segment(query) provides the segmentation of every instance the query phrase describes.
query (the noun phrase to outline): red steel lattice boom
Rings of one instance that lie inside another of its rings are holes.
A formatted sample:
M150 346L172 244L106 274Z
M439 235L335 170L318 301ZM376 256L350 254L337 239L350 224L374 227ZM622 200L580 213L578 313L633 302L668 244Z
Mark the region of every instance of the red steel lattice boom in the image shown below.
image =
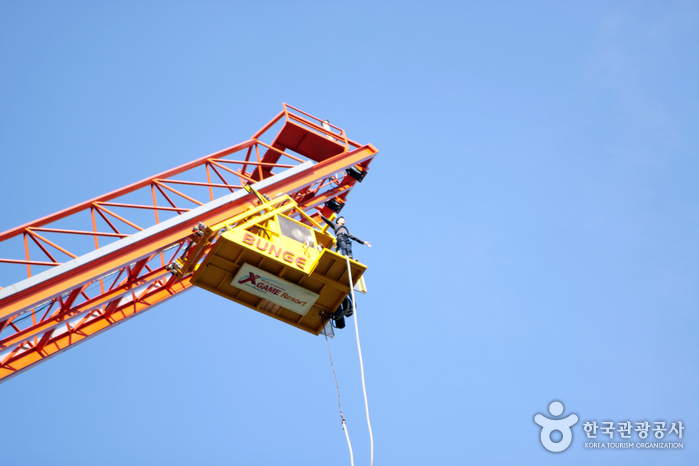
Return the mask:
M283 110L249 140L0 234L2 253L12 257L0 258L0 277L13 284L0 289L0 383L73 346L191 288L190 274L177 279L165 268L193 242L193 227L201 223L209 225L224 221L257 204L257 198L241 188L252 183L258 192L274 197L289 194L306 213L314 217L332 213L325 203L334 199L342 204L358 179L346 169L353 167L364 173L378 151L371 144L361 145L349 139L343 130L284 103ZM272 135L274 140L268 144L260 139ZM24 278L18 275L24 269Z

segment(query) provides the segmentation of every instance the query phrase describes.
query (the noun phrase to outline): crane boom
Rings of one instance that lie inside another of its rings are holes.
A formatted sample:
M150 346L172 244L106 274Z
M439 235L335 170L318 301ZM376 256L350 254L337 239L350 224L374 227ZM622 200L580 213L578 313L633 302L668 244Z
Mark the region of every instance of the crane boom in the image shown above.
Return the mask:
M211 225L225 221L256 205L259 199L242 188L252 184L260 194L271 196L288 195L310 216L328 215L342 206L349 192L366 172L377 151L371 144L361 145L348 139L343 129L322 124L320 119L285 104L283 110L249 140L0 234L0 245L14 257L0 258L3 279L8 275L5 270L26 268L26 278L0 290L0 383L43 361L191 288L191 273L180 277L169 274L166 267L195 241L194 227L201 223ZM275 135L270 145L262 141L271 134Z

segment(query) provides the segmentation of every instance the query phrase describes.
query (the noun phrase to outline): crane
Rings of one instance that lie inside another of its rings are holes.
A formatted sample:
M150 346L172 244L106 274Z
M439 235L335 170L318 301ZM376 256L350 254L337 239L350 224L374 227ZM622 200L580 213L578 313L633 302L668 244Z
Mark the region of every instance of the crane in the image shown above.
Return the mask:
M363 180L378 150L371 144L362 145L348 138L344 130L285 103L282 110L248 140L39 219L0 233L0 277L10 282L0 287L0 384L58 354L198 285L313 334L321 333L328 312L347 297L349 287L339 283L343 270L359 278L366 267L355 261L340 271L340 256L329 249L330 242L318 219L340 213L351 190ZM229 278L240 273L271 273L300 287L316 286L315 310L305 315L259 296L254 299L240 289L222 293L220 273L217 288L211 284L211 270L227 263ZM309 258L284 264L288 254L235 261L224 253L226 244L238 247L238 259L255 253L255 240L264 237L295 245L296 257L305 254ZM287 221L314 240L294 243L282 234ZM296 269L287 274L275 262Z

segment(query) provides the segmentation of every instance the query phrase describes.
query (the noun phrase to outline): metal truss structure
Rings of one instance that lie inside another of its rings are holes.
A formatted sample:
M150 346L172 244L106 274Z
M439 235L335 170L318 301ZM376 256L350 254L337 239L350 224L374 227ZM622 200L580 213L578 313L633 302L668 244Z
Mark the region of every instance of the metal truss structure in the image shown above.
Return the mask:
M249 140L0 234L0 278L19 282L0 289L0 383L191 288L191 273L178 278L165 269L192 244L196 233L192 230L200 223L211 225L225 221L256 205L258 198L241 188L253 184L258 192L274 197L287 193L311 218L339 211L352 187L362 179L378 150L370 144L361 145L347 138L345 131L284 103L283 110ZM262 141L271 137L270 144Z

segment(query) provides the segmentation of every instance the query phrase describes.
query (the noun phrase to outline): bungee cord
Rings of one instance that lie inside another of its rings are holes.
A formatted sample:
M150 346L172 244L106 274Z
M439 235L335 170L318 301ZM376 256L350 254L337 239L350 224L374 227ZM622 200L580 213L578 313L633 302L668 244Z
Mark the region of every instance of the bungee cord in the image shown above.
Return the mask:
M350 267L350 260L348 256L346 256L348 275L352 299L355 328L360 365L364 398L368 428L370 437L371 459L370 465L373 466L374 462L374 447L373 436L369 413L368 401L366 389L365 378L361 348L358 327L356 304L354 289Z
M350 454L351 466L354 466L353 453L352 447L348 431L342 409L341 404L341 400L338 382L334 368L334 366L328 340L327 333L325 335L326 343L328 350L331 366L335 382L338 398L338 403L340 415L344 432L345 432Z

